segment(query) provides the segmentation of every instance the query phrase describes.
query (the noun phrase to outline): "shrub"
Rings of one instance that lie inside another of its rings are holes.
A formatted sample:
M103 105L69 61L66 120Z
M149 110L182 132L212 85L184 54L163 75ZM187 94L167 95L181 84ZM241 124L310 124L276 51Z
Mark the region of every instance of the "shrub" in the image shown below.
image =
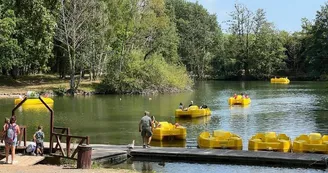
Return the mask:
M140 51L132 51L127 60L124 67L121 72L117 72L117 68L112 65L109 65L108 73L102 82L97 88L97 92L104 93L128 93L137 94L154 92L158 92L162 93L167 92L177 92L183 90L189 89L193 83L192 82L187 73L185 67L173 64L167 63L161 55L155 54L150 57L146 60L142 59L144 54Z
M57 88L53 89L54 94L57 96L64 96L66 92L66 88L64 86L60 86Z

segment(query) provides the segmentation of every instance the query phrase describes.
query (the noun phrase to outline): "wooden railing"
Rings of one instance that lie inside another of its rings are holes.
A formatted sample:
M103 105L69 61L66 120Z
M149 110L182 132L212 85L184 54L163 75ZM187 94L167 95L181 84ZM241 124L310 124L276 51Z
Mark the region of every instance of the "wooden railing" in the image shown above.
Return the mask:
M17 148L26 148L27 143L26 140L26 126L20 126L20 133L17 137L18 141L18 145ZM22 140L24 143L24 144L22 147L21 144Z
M89 137L87 136L76 136L70 135L70 130L71 129L67 128L54 127L54 132L54 133L51 134L51 138L55 144L55 147L49 150L52 152L50 154L54 156L62 157L70 159L77 160L76 155L78 151L78 146L84 144L89 144ZM55 131L59 131L57 130L62 130L58 133L55 132Z

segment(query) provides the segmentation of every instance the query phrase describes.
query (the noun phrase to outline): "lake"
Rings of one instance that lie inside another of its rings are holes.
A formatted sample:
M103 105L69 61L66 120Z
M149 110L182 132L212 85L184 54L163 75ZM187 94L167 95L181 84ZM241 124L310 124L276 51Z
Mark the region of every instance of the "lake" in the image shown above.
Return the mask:
M138 129L138 123L144 112L146 110L156 117L156 121L168 121L173 123L177 122L182 125L187 127L187 138L186 142L153 142L152 145L157 146L180 146L184 147L187 145L193 146L197 145L197 137L203 130L210 130L223 129L240 135L243 139L244 150L247 150L248 140L251 136L258 132L274 131L278 133L284 133L293 139L299 135L304 133L319 132L324 134L328 134L328 107L328 89L327 91L328 82L292 82L288 85L282 84L271 84L267 81L236 82L232 81L205 81L196 83L194 91L185 93L171 94L149 95L145 96L137 95L117 95L65 97L55 97L53 107L55 114L55 126L62 127L70 127L72 135L77 135L90 136L91 143L114 144L127 144L136 139L136 145L141 145L141 139ZM49 137L49 114L45 108L41 107L22 107L16 112L19 125L27 125L28 137L32 139L33 134L37 129L37 125L44 125L45 136ZM205 118L191 119L175 119L174 112L180 102L187 106L192 99L197 106L205 104L212 110L212 116ZM251 104L246 107L236 106L230 107L227 99L235 93L239 94L241 93L248 94L252 100ZM10 117L12 108L14 107L14 98L9 99L0 99L0 118Z

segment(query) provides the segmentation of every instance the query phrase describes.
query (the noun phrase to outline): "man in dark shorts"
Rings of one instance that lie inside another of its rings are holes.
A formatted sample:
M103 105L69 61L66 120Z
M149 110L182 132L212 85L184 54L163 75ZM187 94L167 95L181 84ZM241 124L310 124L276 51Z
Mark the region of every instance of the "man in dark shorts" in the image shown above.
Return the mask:
M147 111L145 111L144 115L141 119L139 123L139 132L141 132L141 134L143 141L143 148L150 148L150 144L152 135L152 121L149 115L149 112Z

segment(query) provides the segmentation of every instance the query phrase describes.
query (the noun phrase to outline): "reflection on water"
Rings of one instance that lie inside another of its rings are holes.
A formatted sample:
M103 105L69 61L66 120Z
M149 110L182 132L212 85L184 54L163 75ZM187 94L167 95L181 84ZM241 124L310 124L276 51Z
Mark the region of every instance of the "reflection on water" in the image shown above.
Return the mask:
M284 173L309 173L307 172L316 173L322 173L326 171L322 170L313 169L293 168L284 168L260 166L256 166L234 165L210 164L185 163L177 162L163 162L139 161L135 158L136 159L130 159L120 165L106 166L112 168L125 169L129 169L140 172L147 173L158 172L179 173L183 172L190 173L198 173L203 172L210 173L223 172L246 173L260 172L271 173L277 173L275 172Z
M175 118L175 122L179 123L181 125L187 125L185 126L193 125L197 125L204 124L208 123L211 119L211 116L203 116L205 117L191 118Z

